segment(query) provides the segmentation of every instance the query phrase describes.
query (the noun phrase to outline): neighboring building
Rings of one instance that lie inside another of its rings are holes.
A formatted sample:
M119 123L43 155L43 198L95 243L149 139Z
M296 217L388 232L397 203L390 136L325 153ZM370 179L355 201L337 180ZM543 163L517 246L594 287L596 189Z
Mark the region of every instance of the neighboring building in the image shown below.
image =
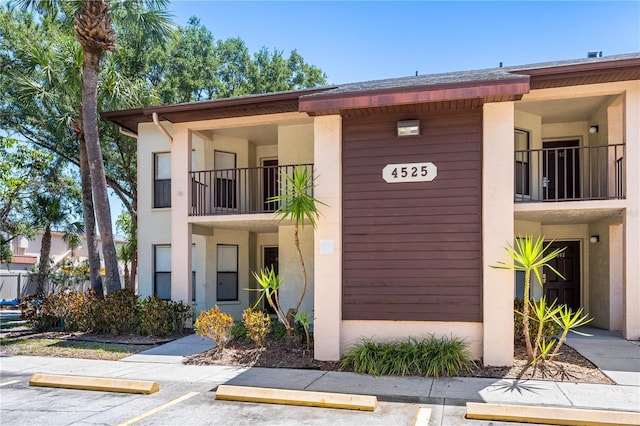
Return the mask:
M486 365L510 365L513 353L513 300L520 288L512 272L490 267L506 257L504 247L520 234L543 235L569 248L556 264L568 280L545 273L547 295L590 312L597 327L622 331L627 339L640 339L640 54L636 54L383 80L298 91L104 113L103 117L138 135L139 293L193 302L199 312L217 305L237 318L255 299L251 271L274 264L285 281L280 297L285 307L292 306L298 293L300 274L292 238L292 226L277 219L267 198L278 192L277 176L300 163L313 168L318 176L315 196L325 203L316 231L308 225L300 235L311 283L302 310L313 310L316 358L338 359L347 346L365 337L386 340L431 334L463 336Z
M31 240L25 237L19 237L14 239L9 243L13 254L12 259L12 263L8 264L0 263L0 271L5 272L11 271L16 272L30 271L40 259L41 246L43 231L37 231L35 237ZM83 235L81 246L72 251L63 238L64 232L51 231L51 248L50 257L55 265L61 265L66 259L71 259L76 263L84 261L88 259L86 239ZM114 242L117 248L127 243L125 240L115 238ZM97 240L100 256L102 259L102 250L100 237L98 235Z

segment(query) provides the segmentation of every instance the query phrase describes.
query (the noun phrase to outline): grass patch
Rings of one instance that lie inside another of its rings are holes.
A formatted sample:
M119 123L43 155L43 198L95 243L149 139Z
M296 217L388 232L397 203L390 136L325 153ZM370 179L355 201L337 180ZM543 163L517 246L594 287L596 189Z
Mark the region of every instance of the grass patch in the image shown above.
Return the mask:
M351 367L355 372L376 375L417 375L438 377L442 375L447 376L453 376L459 371L469 371L475 364L468 351L468 344L462 339L454 337L439 337L431 336L420 341L410 338L405 342L383 343L366 340L354 346L348 351L341 363L342 368Z
M110 360L118 360L153 347L155 345L139 345L93 342L58 339L36 338L2 338L0 341L0 350L3 354L18 355L47 356L91 359Z

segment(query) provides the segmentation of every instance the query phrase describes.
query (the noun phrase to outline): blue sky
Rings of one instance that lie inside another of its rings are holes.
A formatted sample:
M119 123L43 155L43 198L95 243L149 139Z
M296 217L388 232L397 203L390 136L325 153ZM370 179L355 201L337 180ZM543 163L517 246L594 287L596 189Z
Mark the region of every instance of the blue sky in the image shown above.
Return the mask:
M501 62L506 66L585 57L588 50L599 50L608 55L640 51L640 1L617 2L577 1L549 2L492 2L416 1L402 2L380 1L318 1L250 2L246 1L174 0L170 6L177 24L184 25L190 16L196 15L217 39L241 37L253 53L263 46L288 52L296 48L306 61L323 69L328 74L328 82L333 84L412 75L417 71L421 74L495 67Z

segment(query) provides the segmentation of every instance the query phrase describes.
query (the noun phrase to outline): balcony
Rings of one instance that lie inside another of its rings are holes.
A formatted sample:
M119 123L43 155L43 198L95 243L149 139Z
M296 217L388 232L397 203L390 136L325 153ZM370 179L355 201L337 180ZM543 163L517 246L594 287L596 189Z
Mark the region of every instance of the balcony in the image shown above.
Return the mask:
M313 164L302 164L298 165L275 165L271 166L201 171L190 172L192 197L190 216L227 215L269 213L274 212L278 206L277 202L269 201L272 197L276 196L286 189L287 182L281 176L286 175L291 176L295 167L305 167L312 174Z
M588 146L567 146L515 151L515 202L551 202L620 199L625 199L624 160L625 144L614 145Z

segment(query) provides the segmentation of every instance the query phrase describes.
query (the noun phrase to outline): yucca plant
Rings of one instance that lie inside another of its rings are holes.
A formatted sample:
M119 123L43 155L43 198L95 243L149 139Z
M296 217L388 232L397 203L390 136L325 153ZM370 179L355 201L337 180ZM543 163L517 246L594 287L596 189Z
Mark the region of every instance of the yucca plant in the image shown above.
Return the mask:
M264 298L271 308L275 311L278 318L286 328L289 335L289 327L294 327L287 320L279 301L278 292L282 281L278 275L274 271L273 267L265 268L257 272L253 272L254 277L259 286L257 290L260 294L260 295L253 308L256 309Z
M564 278L558 271L548 263L556 257L567 248L556 249L549 252L549 248L553 242L553 240L545 245L543 236L539 236L536 240L530 234L522 237L517 237L514 245L508 244L505 249L508 256L513 262L505 262L499 261L497 265L491 266L500 269L507 269L515 271L521 271L525 273L524 297L525 302L522 314L523 328L528 359L531 363L536 358L529 330L529 310L531 274L533 272L541 286L543 283L539 270L546 266L559 276Z
M288 219L294 227L294 242L302 274L302 288L295 306L288 311L285 319L289 337L292 337L295 329L295 316L298 312L306 292L307 286L307 274L304 260L300 246L299 235L299 228L304 229L305 221L309 222L314 229L316 228L316 221L320 213L318 208L319 204L326 205L312 196L315 185L315 177L311 168L304 166L296 166L293 170L292 176L282 173L279 182L281 189L281 195L269 198L269 202L277 203L278 207L275 213L279 218L281 222Z

